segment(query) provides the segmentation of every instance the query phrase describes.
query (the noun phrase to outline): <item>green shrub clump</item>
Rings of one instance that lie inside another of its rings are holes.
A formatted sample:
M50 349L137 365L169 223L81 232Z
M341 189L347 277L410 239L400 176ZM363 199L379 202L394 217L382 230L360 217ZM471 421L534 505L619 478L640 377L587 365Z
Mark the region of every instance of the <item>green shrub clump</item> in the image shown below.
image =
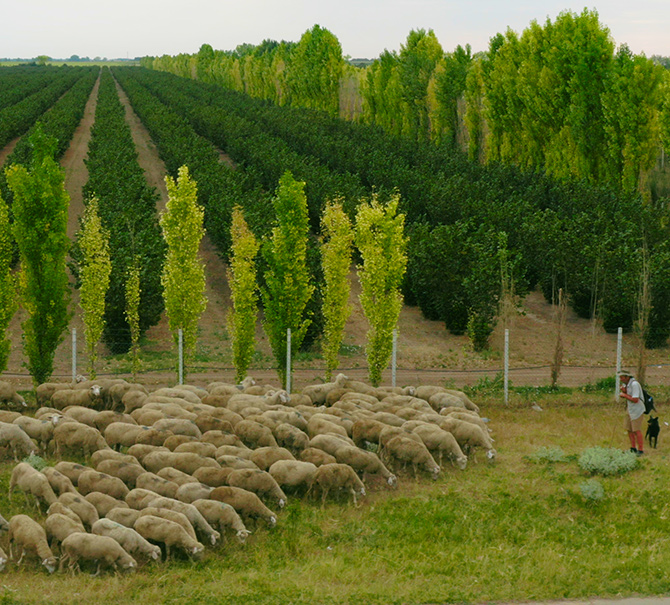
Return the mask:
M578 485L584 501L591 502L597 502L603 500L605 496L604 489L601 483L594 479L590 479Z
M603 476L618 475L628 472L636 468L638 464L638 460L635 452L626 452L613 448L592 447L584 451L581 455L578 462L579 466L583 471L592 475L598 474Z
M560 447L549 447L543 446L537 450L534 454L529 455L528 459L534 462L564 462L568 461L568 457Z
M37 470L40 471L47 467L48 463L41 457L33 453L32 452L29 456L23 459L23 462L27 463Z

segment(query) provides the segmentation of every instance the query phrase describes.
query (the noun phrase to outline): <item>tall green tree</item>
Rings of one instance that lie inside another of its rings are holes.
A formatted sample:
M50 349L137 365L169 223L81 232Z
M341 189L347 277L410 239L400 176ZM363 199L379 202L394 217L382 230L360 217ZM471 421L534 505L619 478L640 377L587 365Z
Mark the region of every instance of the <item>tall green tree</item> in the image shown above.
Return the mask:
M228 279L231 291L232 307L228 318L230 328L233 352L233 361L236 371L236 379L239 383L245 378L255 350L255 332L258 309L258 303L256 271L256 265L255 261L260 245L248 227L241 207L235 206L232 213L231 236L231 255L228 273Z
M9 219L9 212L6 204L0 195L0 373L6 369L11 347L11 343L6 334L10 322L17 309L15 281L11 271L14 250Z
M330 380L333 372L337 369L339 352L343 338L346 322L351 312L351 308L348 302L350 290L350 286L348 277L351 263L353 235L351 222L338 201L327 203L322 219L322 230L324 241L321 250L325 285L323 297L324 335L322 348L326 366L326 379Z
M109 248L109 236L102 224L98 211L98 201L95 197L87 202L78 244L81 252L81 265L79 275L81 283L80 290L80 305L83 311L86 344L88 352L89 371L91 379L96 378L97 347L105 326L105 300L110 281L112 267Z
M141 283L140 279L141 267L141 260L139 255L135 255L128 269L124 290L126 303L125 308L125 316L129 326L131 339L131 362L133 378L135 378L140 369L139 348L139 343L141 331L140 326L140 316L139 311L141 296Z
M385 206L374 194L372 199L359 205L356 216L355 235L355 242L361 254L362 263L358 266L358 274L362 289L360 299L364 313L370 325L367 337L366 353L369 369L369 378L371 383L376 386L380 384L383 370L389 363L392 353L393 330L396 328L402 306L403 299L400 289L407 264L407 240L404 234L404 215L397 212L400 197L395 194Z
M178 342L178 330L183 330L184 358L187 362L194 356L197 337L198 320L206 307L204 264L199 256L200 243L205 232L203 227L204 211L197 201L197 184L190 178L187 166L181 166L178 172L178 177L176 181L169 176L165 178L169 198L165 209L160 218L160 223L167 246L167 252L161 281L164 289L165 307L170 329L176 342Z
M68 308L70 293L66 268L66 257L70 244L67 235L67 221L69 198L64 187L64 172L53 158L57 141L45 136L41 128L37 128L30 137L34 155L29 169L18 165L13 165L6 169L6 178L14 197L13 210L14 219L13 231L19 250L21 267L20 280L21 302L28 314L28 318L23 322L24 346L28 361L28 367L35 385L45 382L52 375L54 355L57 347L63 339L70 317Z
M287 349L287 329L291 328L291 356L300 348L311 320L304 311L314 291L307 265L307 241L309 227L306 197L304 191L305 183L295 180L290 172L285 172L280 179L273 202L276 216L276 225L272 231L272 238L263 242L262 251L267 267L264 276L265 285L261 289L265 318L264 327L269 339L277 366L277 371L283 385L287 384L285 364Z

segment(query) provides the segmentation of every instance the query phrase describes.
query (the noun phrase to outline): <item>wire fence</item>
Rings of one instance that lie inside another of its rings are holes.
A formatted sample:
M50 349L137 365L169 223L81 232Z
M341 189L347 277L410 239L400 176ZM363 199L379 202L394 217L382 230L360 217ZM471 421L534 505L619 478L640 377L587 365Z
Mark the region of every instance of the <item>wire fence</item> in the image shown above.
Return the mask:
M507 389L518 387L546 387L553 384L552 372L557 369L550 358L533 364L515 354L514 341L508 334L507 345L488 359L484 356L470 355L468 359L443 360L439 367L416 364L402 347L402 342L394 351L393 362L383 374L382 385L403 385L437 384L461 388L468 386ZM573 388L608 384L614 392L618 371L625 370L637 373L639 358L639 340L632 335L621 335L608 335L598 354L590 353L588 362L567 361L561 364L556 385ZM150 385L170 386L180 383L179 358L177 348L172 346L172 338L168 334L160 350L142 350L140 371L133 374L129 355L102 356L95 372L99 378L122 378ZM53 381L69 381L79 374L86 374L89 361L82 333L72 329L69 338L60 346L54 366ZM234 382L236 371L230 359L200 356L182 368L181 381L202 386L214 381ZM282 369L288 370L293 392L305 386L325 380L326 362L316 354L307 357L299 356ZM667 350L645 352L644 383L651 387L670 384L670 365L667 361ZM279 384L279 376L273 358L269 355L258 355L247 372L262 383ZM14 351L8 369L0 377L26 389L32 388L32 381L21 355ZM369 370L361 349L355 358L342 357L338 371L358 380L367 380ZM224 342L221 348L231 348Z

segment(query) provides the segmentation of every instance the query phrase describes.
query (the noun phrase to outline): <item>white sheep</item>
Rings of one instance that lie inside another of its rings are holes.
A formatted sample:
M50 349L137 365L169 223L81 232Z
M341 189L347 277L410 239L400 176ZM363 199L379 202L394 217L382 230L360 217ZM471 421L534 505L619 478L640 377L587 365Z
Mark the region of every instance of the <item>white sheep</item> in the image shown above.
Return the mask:
M127 507L126 508L120 507L110 509L104 517L130 528L134 528L134 524L141 513L141 511Z
M93 385L86 389L64 389L55 391L51 397L51 403L52 407L61 410L69 406L79 406L91 408L102 407L103 403L102 390L99 385Z
M78 483L78 491L83 495L93 492L100 492L119 500L123 500L129 491L128 487L119 478L97 471L85 471L79 476Z
M19 457L23 458L38 451L36 444L30 438L20 427L10 423L0 422L0 447L8 448L12 452L15 462Z
M127 486L131 489L135 487L137 478L146 472L144 468L136 461L131 463L113 459L109 459L102 461L96 465L96 470L119 479Z
M323 506L329 493L334 490L344 490L352 495L354 504L357 505L357 495L366 496L365 488L362 482L351 467L345 464L334 463L332 464L326 464L319 467L313 477L308 494L317 489L321 489L322 501Z
M195 530L203 535L210 540L211 544L214 546L220 537L220 534L210 526L205 519L193 505L169 498L163 497L158 497L147 502L148 506L152 506L160 508L164 508L180 512L186 516L193 526Z
M389 486L395 487L397 483L397 479L395 475L389 471L376 454L354 446L344 445L336 450L335 457L338 463L346 464L353 468L357 473L379 476L383 478Z
M280 447L262 447L252 451L249 458L256 466L262 470L267 470L272 464L278 460L295 460L295 457L287 449Z
M181 526L193 540L197 540L197 538L194 527L187 517L182 513L175 510L150 506L148 506L140 511L138 517L148 516L148 515L166 519L174 522Z
M278 485L285 490L289 488L296 490L307 490L311 484L314 475L318 467L313 463L294 460L278 460L270 466L269 471L270 475L274 478Z
M26 408L27 405L23 397L19 395L11 384L5 381L0 381L0 403L15 405L21 408Z
M90 528L94 522L98 520L99 516L96 508L81 495L67 492L59 496L58 501L70 509L79 516L85 527Z
M59 569L69 560L69 569L79 568L79 561L84 560L97 561L98 565L95 576L99 575L103 563L109 565L116 571L120 565L122 570L134 570L138 567L135 559L125 551L117 541L110 537L77 532L70 535L61 543L62 554Z
M90 467L76 463L67 461L59 461L53 468L68 478L74 486L76 486L80 475L85 471L90 470L95 470Z
M15 487L17 487L25 493L30 494L35 497L37 505L39 509L39 503L44 502L48 506L56 502L57 498L46 476L41 473L27 463L21 462L15 466L12 472L9 487L9 494L10 498Z
M172 498L175 498L179 485L172 481L170 481L150 472L146 472L137 477L134 487L152 491L160 495Z
M203 467L198 469L194 472L193 477L199 482L213 488L225 485L227 485L227 477L234 469L227 467L223 467L218 469L207 467ZM163 494L173 498L168 494Z
M93 452L102 449L108 448L107 443L100 432L96 428L86 425L78 423L59 423L54 430L54 440L56 447L56 455L61 458L63 449L75 450L79 453L83 452L85 456L89 456Z
M115 540L129 555L140 555L157 561L161 555L160 547L151 544L135 530L107 518L96 521L91 530L92 534L106 536Z
M76 493L77 491L71 480L61 472L52 467L46 467L40 471L47 479L54 492L58 495L68 492Z
M53 542L60 543L69 535L76 532L85 532L85 528L78 517L75 521L72 517L59 513L55 513L47 516L45 523L46 534L49 544L53 546Z
M198 499L192 503L205 518L212 527L218 528L222 536L224 536L226 529L230 528L234 531L239 542L244 543L251 532L245 527L241 518L232 506L223 502L207 499Z
M269 472L258 469L238 469L230 473L228 477L228 482L229 486L245 489L255 494L261 498L271 499L277 503L279 508L283 508L287 500L286 495Z
M14 516L10 519L8 533L10 558L14 558L13 553L13 545L17 545L20 556L17 562L17 567L21 563L26 552L39 558L43 566L52 574L55 570L57 561L48 545L46 533L44 529L35 521L26 515L19 514Z
M484 449L489 460L495 459L496 451L493 447L493 441L488 433L475 424L448 416L446 416L439 422L439 426L453 435L461 448L468 452L476 448L480 448Z
M429 451L438 453L438 463L442 465L442 458L445 456L455 464L459 469L464 470L467 464L467 458L461 449L457 441L452 434L442 429L438 426L430 424L421 424L413 429L413 432L419 435Z
M272 527L276 525L277 519L276 515L267 507L263 503L257 495L244 489L230 486L221 486L213 490L208 498L230 504L237 512L241 516L247 518L262 518Z
M411 463L416 477L418 468L422 468L432 474L433 479L437 479L440 471L440 467L435 461L426 447L420 439L418 441L403 435L397 435L389 440L385 445L384 449L391 459L399 462L403 464ZM418 437L418 435L412 435Z
M197 482L185 484L179 487L175 496L175 499L191 504L194 500L207 498L211 492L213 488L207 485Z
M172 521L150 515L138 518L135 524L135 530L143 537L148 540L165 544L166 550L166 560L169 559L170 552L170 548L175 547L181 548L190 556L195 559L202 559L204 551L204 546L189 536L180 525Z
M84 497L86 501L93 505L98 513L99 518L105 517L108 512L116 508L120 508L129 505L124 501L118 500L107 494L101 492L93 491L86 494Z

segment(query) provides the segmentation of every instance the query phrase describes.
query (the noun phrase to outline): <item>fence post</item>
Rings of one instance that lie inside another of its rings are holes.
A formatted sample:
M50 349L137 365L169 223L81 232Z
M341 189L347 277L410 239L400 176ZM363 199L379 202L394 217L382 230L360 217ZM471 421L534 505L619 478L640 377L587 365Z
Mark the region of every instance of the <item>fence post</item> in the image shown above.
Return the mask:
M291 329L287 327L287 343L286 366L286 389L287 393L291 394Z
M395 387L396 385L396 376L397 354L397 329L393 329L393 339L392 358L391 379L392 385L390 386Z
M505 329L504 338L504 402L507 406L509 395L509 329Z
M618 400L619 391L620 387L620 375L622 368L622 336L623 332L620 326L617 333L617 352L616 371L615 386L615 390L614 394L615 400Z
M178 331L178 381L179 385L183 385L183 376L184 372L183 359L183 330L180 328Z
M72 382L75 383L77 375L77 343L76 328L72 328Z

